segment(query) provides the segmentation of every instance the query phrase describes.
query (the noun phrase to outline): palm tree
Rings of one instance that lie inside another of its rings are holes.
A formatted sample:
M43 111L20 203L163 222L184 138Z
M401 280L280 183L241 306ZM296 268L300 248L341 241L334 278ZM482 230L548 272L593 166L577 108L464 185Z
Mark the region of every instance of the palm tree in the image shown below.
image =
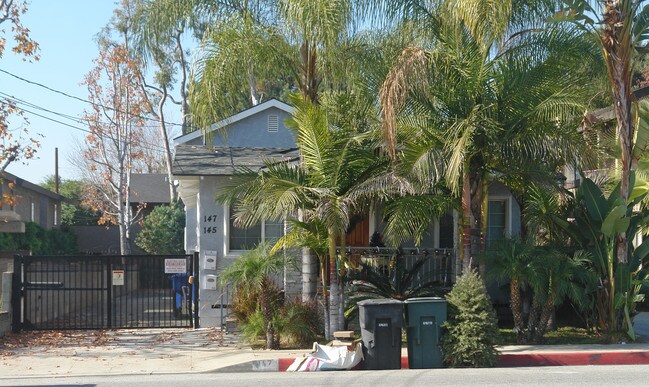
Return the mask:
M241 291L259 295L258 302L258 306L261 310L264 322L264 329L266 336L266 349L272 349L276 348L275 329L273 325L273 317L274 311L272 307L272 293L269 289L273 288L272 276L281 272L285 264L285 258L280 254L273 254L269 253L270 247L264 244L260 244L256 248L245 253L230 266L229 266L220 273L222 285L232 285Z
M389 153L395 158L427 160L424 179L443 182L461 199L462 217L461 245L463 269L467 270L485 245L486 211L484 207L489 181L525 172L527 177L534 177L533 171L555 171L559 166L577 162L579 153L587 154L574 130L576 117L580 116L586 94L582 86L587 84L583 63L595 60L588 54L591 44L573 30L551 29L533 29L544 25L539 21L543 10L549 9L545 2L538 2L538 9L532 6L534 2L526 2L527 7L520 8L517 1L504 1L496 4L467 0L463 1L438 2L438 8L413 15L426 28L421 31L423 44L406 48L387 77L381 92L383 130ZM523 18L522 11L527 12L528 19ZM400 131L406 140L400 141ZM418 160L413 166L422 166Z
M630 172L637 167L638 161L646 144L647 133L638 134L638 117L640 110L633 94L632 85L635 52L645 52L647 47L647 34L649 34L649 8L642 5L647 2L632 0L599 0L594 2L563 0L564 4L568 7L559 20L569 20L593 35L599 43L606 66L612 94L613 108L617 123L616 132L618 136L620 149L621 175L620 196L624 202L628 202L630 193ZM617 261L625 264L628 259L628 244L626 232L617 233L616 249ZM644 143L638 149L634 149L636 138Z
M497 281L509 281L510 289L510 307L512 312L514 323L514 330L517 335L517 340L524 343L525 323L523 312L523 301L521 290L529 288L530 283L534 282L537 278L536 268L533 263L533 256L534 250L532 245L521 240L515 239L506 239L496 244L494 249L487 254L487 259L489 270L487 273L488 277Z
M514 329L519 343L541 342L556 305L561 305L567 297L579 307L586 306L590 290L591 292L596 279L588 266L588 254L584 251L578 251L572 258L557 249L542 247L535 247L532 243L518 239L506 239L496 244L486 255L489 268L486 277L500 282L509 281L510 289L510 306L514 321ZM522 293L523 289L532 296L529 314L526 319L523 310Z
M362 204L367 202L373 193L391 191L399 181L383 175L387 163L385 158L377 157L371 148L366 147L358 137L348 135L350 131L343 128L335 128L330 125L324 109L296 95L292 101L296 109L293 119L289 124L294 128L302 160L298 165L268 162L265 168L260 171L242 169L234 175L229 186L224 187L224 192L217 197L217 201L235 204L235 223L242 227L254 225L265 218L286 219L299 211L303 213L305 223L317 218L326 228L328 254L320 260L326 313L325 326L328 335L343 326L342 309L342 283L339 279L339 258L336 252L337 243L341 246L340 251L345 251L345 235L351 216L365 208Z

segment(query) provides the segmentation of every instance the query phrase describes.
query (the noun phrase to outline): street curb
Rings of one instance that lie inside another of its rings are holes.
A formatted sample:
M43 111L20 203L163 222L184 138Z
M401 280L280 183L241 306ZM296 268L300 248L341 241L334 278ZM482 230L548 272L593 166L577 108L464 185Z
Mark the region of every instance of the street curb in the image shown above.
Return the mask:
M536 366L569 366L592 365L636 365L649 364L649 351L618 351L614 352L571 352L549 353L509 354L499 354L500 366L507 367Z
M649 351L610 351L606 352L559 352L535 353L499 354L499 367L524 367L547 366L570 366L593 365L638 365L649 364ZM274 371L285 372L296 358L280 358L272 365L273 369L252 369L256 371ZM401 369L409 369L407 356L401 356Z

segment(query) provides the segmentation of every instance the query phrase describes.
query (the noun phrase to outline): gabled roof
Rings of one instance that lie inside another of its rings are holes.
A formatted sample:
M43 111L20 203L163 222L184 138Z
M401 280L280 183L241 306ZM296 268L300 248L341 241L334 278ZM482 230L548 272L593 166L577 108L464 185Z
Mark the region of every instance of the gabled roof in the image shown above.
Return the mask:
M132 203L170 203L170 196L168 179L167 174L159 174L133 173L130 180L131 200Z
M76 202L64 196L44 188L36 184L30 182L8 172L5 171L0 174L0 179L3 179L8 182L14 182L18 186L37 193L55 200L60 201L71 204L77 204Z
M280 101L276 99L272 99L254 106L240 112L232 116L218 122L214 124L210 127L209 132L212 132L237 122L273 107L284 111L289 114L293 114L294 110L292 106ZM173 140L175 145L179 145L203 136L203 131L197 130L178 137Z
M173 176L222 176L233 175L236 168L245 167L252 169L258 169L264 166L264 160L275 160L279 162L286 161L290 162L299 159L299 153L297 148L247 148L215 147L200 145L177 145L172 170Z

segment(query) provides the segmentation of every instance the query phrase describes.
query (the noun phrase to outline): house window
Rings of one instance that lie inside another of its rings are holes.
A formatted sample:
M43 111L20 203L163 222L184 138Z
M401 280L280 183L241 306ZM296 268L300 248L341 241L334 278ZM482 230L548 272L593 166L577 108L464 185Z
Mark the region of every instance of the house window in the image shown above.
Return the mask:
M268 132L278 132L278 116L272 114L268 116Z
M454 248L454 221L452 213L447 213L439 219L439 248Z
M54 204L54 225L57 226L59 225L59 208L58 204Z
M488 205L488 212L487 233L486 237L488 247L495 241L504 239L506 235L506 228L507 224L506 220L507 210L507 200L489 200Z
M35 221L35 204L32 200L31 202L32 199L30 199L30 221L33 222Z
M273 244L284 234L284 221L278 221L264 220L261 224L245 229L239 228L235 226L233 217L230 217L229 226L229 251L239 251L250 250L263 241Z

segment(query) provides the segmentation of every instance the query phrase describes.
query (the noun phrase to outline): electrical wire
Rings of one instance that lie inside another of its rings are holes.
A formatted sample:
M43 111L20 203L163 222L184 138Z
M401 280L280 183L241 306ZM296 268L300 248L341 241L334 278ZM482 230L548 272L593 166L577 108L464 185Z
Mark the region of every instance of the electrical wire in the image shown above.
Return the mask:
M86 99L81 98L64 92L50 87L41 83L30 80L12 73L4 69L0 69L0 72L10 76L21 81L43 88L47 90L64 96L73 99L95 106L99 106L105 109L112 110L116 111L120 113L126 114L125 112L118 109L100 104L94 103ZM170 122L161 120L156 118L143 116L137 116L137 117L167 124L167 125L178 126L182 127L183 125L179 123Z

